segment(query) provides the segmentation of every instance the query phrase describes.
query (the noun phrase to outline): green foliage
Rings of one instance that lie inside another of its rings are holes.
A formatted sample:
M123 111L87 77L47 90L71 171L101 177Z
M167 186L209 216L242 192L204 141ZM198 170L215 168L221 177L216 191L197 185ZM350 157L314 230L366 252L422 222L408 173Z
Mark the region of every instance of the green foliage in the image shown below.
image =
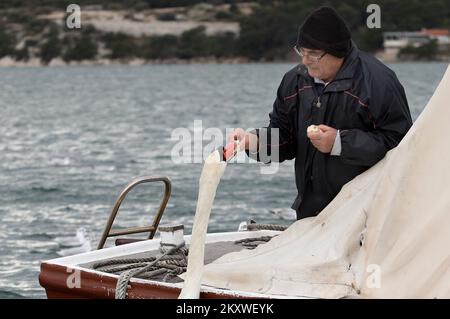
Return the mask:
M4 57L5 56L14 54L14 49L16 44L16 40L14 36L4 31L4 28L0 27L0 58Z
M25 29L25 31L31 34L39 34L43 32L48 23L47 22L43 20L39 20L34 18L30 18L24 25Z
M174 58L189 59L201 57L215 57L220 58L236 56L236 48L237 40L235 34L231 32L220 34L213 36L206 36L204 27L199 27L185 32L179 37L171 35L156 36L148 37L141 49L142 55L145 59L163 59Z
M230 7L229 11L233 14L236 15L240 15L241 13L238 6L237 7L236 3L232 3L230 6Z
M353 33L353 39L361 50L369 52L373 52L383 47L383 35L381 29L372 29L366 30L362 28Z
M142 54L143 58L148 59L161 59L174 58L177 54L178 40L177 36L169 35L160 36L148 37L145 42L142 49Z
M219 11L215 14L215 18L218 20L232 20L234 19L234 15L232 13L225 11Z
M238 46L238 50L239 54L246 56L252 59L260 59L265 58L271 60L285 55L279 50L283 48L285 52L295 45L297 30L300 23L306 14L305 10L300 10L299 5L295 4L288 4L284 6L274 7L263 7L257 10L253 15L242 18L240 22L241 30ZM299 14L291 14L296 11Z
M20 61L28 61L30 56L29 53L28 47L24 47L21 49L17 50L16 49L12 55L15 60Z
M32 16L27 13L20 11L12 11L14 12L10 12L6 17L7 21L11 23L16 23L23 24L29 22L31 19L32 21Z
M437 53L438 49L437 40L433 40L428 43L422 45L418 47L408 46L400 50L399 55L407 58L409 57L416 60L418 59L421 60L433 60L435 57Z
M98 51L98 47L96 42L92 38L90 34L84 33L81 37L77 37L72 40L68 49L64 53L62 58L66 61L72 61L91 60L96 57Z
M52 59L60 56L62 51L61 42L58 37L58 31L56 28L52 28L47 36L47 39L43 45L42 44L40 55L41 59L45 64L49 63Z
M134 57L138 51L138 48L135 41L134 37L132 37L122 33L106 33L102 38L106 48L112 52L106 57L114 59L122 59L127 58Z
M210 56L213 56L218 58L231 57L236 55L236 48L237 42L235 33L230 32L226 32L226 33L214 36L208 38L209 40L208 48Z
M179 46L178 57L182 59L189 59L193 58L197 56L206 56L207 50L206 44L207 42L207 37L205 33L205 27L201 26L187 31L182 34L179 40Z
M163 21L176 21L176 18L175 14L171 13L162 13L164 14L159 14L157 17L158 20Z

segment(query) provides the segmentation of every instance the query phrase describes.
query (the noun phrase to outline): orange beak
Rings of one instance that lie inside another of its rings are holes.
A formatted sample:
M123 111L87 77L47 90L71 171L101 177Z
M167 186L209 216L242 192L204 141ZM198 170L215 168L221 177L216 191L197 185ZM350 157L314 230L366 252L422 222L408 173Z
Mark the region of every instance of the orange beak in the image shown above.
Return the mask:
M226 145L226 146L219 149L219 152L223 161L227 162L233 158L236 155L237 151L238 144L235 142L231 142Z

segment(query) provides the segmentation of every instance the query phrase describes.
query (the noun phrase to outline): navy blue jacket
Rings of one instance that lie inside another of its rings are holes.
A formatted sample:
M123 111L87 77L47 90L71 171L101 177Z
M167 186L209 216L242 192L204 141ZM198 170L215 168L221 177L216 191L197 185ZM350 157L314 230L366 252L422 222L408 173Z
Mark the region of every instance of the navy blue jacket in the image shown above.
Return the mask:
M297 212L297 219L317 215L338 193L343 185L378 162L391 149L397 146L412 125L410 112L404 90L393 71L373 57L354 47L334 79L319 93L313 79L308 73L305 65L299 65L285 74L280 84L270 117L269 127L256 130L260 138L260 151L265 148L270 161L281 161L295 159L295 167L296 183L298 194L292 206ZM342 148L340 157L322 153L313 146L307 137L307 126L323 124L340 130ZM272 128L278 128L279 140L278 145L270 145ZM269 162L258 156L258 160ZM273 155L278 153L278 159Z

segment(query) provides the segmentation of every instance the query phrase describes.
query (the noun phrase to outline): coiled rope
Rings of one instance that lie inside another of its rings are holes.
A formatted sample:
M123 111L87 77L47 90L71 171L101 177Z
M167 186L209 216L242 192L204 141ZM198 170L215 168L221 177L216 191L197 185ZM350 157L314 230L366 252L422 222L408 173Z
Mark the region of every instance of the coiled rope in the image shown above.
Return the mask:
M164 275L163 281L165 282L178 275L186 271L188 250L183 243L177 246L169 248L164 247L160 247L160 252L162 253L159 257L139 258L132 258L109 260L93 265L93 269L109 273L120 274L116 285L115 298L118 299L125 299L127 295L128 283L132 277L136 277L144 279L150 279L154 277Z

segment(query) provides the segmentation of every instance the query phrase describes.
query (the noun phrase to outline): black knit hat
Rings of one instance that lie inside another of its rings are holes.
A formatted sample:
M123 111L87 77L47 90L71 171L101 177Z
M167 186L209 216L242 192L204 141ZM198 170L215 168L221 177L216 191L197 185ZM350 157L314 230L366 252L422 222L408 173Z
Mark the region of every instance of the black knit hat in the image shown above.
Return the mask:
M352 46L351 41L351 35L349 30L344 21L332 7L321 7L320 8L311 13L305 20L303 24L299 29L297 41L297 46L312 49L320 49L336 57L345 57L350 51Z

